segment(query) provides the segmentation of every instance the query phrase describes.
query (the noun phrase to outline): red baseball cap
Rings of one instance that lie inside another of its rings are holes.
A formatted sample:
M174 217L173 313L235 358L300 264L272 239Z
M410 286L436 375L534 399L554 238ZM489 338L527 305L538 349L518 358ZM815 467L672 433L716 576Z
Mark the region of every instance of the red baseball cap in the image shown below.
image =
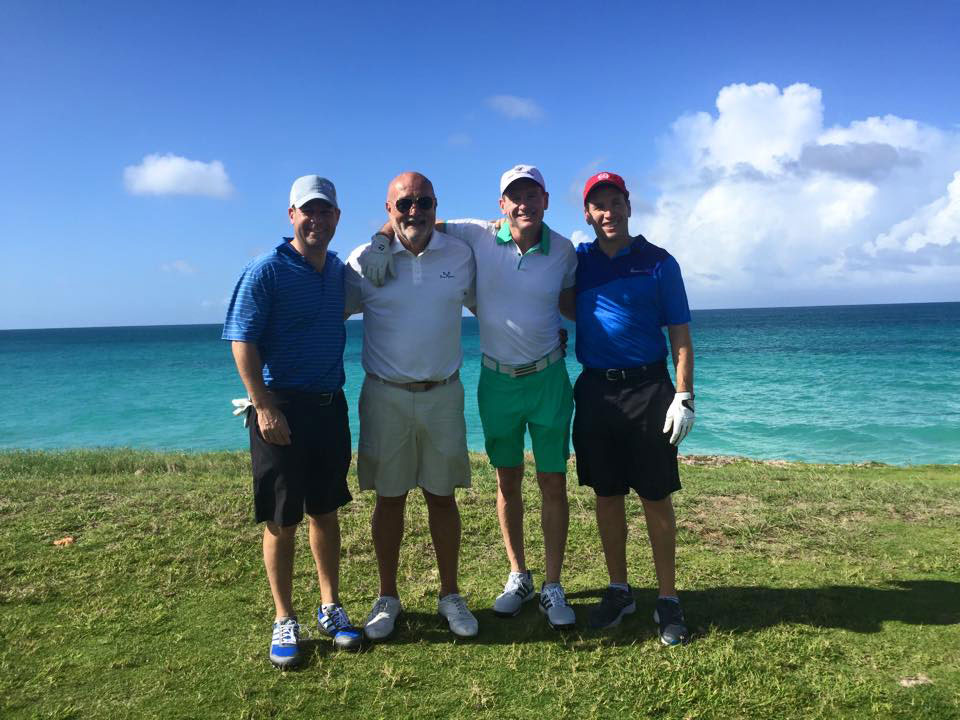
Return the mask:
M612 185L623 192L626 197L629 198L629 193L622 177L616 174L604 171L594 175L587 180L583 192L583 199L585 204L589 194L596 186L606 184Z

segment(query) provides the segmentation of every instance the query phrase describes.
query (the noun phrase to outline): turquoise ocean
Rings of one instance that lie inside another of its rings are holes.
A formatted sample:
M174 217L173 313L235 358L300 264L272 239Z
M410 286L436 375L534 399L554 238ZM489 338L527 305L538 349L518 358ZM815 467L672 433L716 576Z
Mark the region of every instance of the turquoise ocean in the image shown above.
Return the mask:
M960 463L960 303L693 311L692 329L696 356L696 426L681 447L682 454L718 454L815 462ZM0 331L0 376L5 391L0 423L0 449L55 449L123 446L132 448L195 451L245 448L248 439L240 421L231 415L230 399L244 394L226 342L220 340L221 325L192 325ZM479 368L479 340L475 318L463 318L463 380L467 392L466 415L469 448L482 451L483 443L475 396ZM357 438L356 404L363 373L361 366L362 320L347 322L346 385L354 442ZM581 369L573 356L574 330L571 326L569 369L573 380Z

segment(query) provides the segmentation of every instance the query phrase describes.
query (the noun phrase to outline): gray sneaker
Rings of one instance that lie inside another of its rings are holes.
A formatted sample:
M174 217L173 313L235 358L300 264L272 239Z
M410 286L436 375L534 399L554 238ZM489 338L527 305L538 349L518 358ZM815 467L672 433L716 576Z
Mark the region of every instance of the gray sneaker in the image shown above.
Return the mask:
M451 632L460 637L472 637L478 634L478 622L474 615L470 612L463 597L456 593L451 593L439 599L438 606L438 614L447 620Z
M575 627L575 614L571 606L567 603L562 585L558 583L545 584L541 588L539 605L541 612L545 614L550 628L558 630L569 630Z
M519 613L524 603L532 599L536 595L531 574L528 570L524 572L511 572L502 592L495 600L493 607L494 614L501 617L514 617Z
M364 624L364 633L370 641L384 640L393 634L396 622L402 613L402 606L400 600L391 596L379 596L376 601Z

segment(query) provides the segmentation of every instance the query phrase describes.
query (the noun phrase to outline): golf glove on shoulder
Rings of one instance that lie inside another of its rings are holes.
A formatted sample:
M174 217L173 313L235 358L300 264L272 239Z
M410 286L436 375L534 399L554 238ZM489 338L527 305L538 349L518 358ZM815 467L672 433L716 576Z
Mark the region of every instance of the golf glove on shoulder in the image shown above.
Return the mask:
M390 245L391 241L388 237L380 233L376 233L372 237L368 248L360 254L358 260L363 277L367 278L374 286L380 287L385 283L388 276L395 277L394 258Z

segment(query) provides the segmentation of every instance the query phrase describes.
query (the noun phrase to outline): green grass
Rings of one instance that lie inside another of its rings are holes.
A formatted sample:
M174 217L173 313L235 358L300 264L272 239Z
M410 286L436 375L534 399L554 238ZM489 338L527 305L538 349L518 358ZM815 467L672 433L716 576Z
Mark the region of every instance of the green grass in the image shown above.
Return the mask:
M248 461L245 453L163 454L128 451L86 451L61 453L0 452L0 718L202 718L381 717L937 718L960 718L960 468L767 464L748 462L686 464L681 469L684 490L677 494L679 584L695 642L684 648L661 648L651 618L654 591L649 549L636 497L629 500L631 582L638 587L638 612L611 633L589 633L582 623L606 582L590 492L577 488L571 464L571 522L564 581L582 628L566 635L549 630L532 604L517 619L499 620L489 610L507 571L495 515L493 474L483 457L474 457L474 488L459 495L464 524L460 583L481 624L477 640L456 642L435 615L437 579L422 498L410 498L400 580L407 618L396 638L360 654L336 653L314 630L303 670L284 673L271 668L266 658L272 607L260 557L260 529L251 522ZM378 581L368 527L373 497L358 492L352 475L355 500L343 513L342 600L355 621L362 620L374 599ZM305 621L313 616L319 594L305 535L300 536L294 599ZM531 479L527 486L528 559L537 577L542 564L537 491ZM69 534L77 543L60 549L52 541Z

